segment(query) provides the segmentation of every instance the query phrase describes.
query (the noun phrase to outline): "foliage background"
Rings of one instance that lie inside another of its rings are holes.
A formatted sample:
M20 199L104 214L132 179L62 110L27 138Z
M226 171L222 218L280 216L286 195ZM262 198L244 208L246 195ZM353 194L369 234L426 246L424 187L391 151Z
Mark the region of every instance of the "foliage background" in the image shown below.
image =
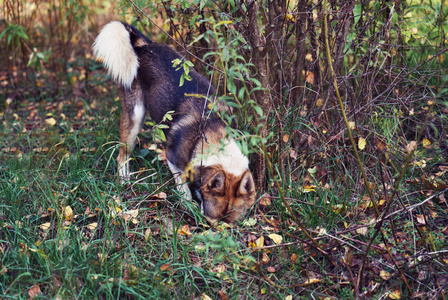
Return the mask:
M448 1L251 1L150 1L42 0L33 2L2 0L0 22L0 126L2 134L0 154L0 287L3 297L114 298L185 297L240 298L334 297L341 298L444 298L448 282L446 240L448 234L447 175L447 31ZM221 98L234 108L234 115L224 117L240 131L231 132L250 156L258 185L258 201L247 221L229 228L225 224L209 229L193 205L180 205L163 158L163 146L149 121L140 136L133 167L137 171L132 185L120 186L115 179L119 113L116 89L91 54L91 45L103 24L118 19L132 23L157 42L168 43L183 53L215 85Z

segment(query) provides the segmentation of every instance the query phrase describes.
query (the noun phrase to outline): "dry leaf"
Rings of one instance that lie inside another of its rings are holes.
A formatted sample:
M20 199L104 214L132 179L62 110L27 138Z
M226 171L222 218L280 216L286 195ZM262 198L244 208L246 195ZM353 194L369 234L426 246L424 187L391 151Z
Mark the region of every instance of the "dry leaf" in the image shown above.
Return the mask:
M71 220L73 217L73 211L71 207L70 206L66 206L64 209L64 215L66 220Z
M86 228L91 231L93 231L97 228L98 224L97 222L93 222L93 223L87 225Z
M181 235L192 235L192 233L191 233L188 225L184 225L180 228L179 228L177 233Z
M392 299L401 299L401 290L395 290L394 292L390 293L389 293L388 297Z
M361 137L360 139L359 137L358 144L358 148L361 150L365 149L366 144L366 140L365 139Z
M289 141L290 135L286 134L285 134L282 139L284 143L287 143Z
M56 120L53 118L47 118L49 119L45 119L45 124L51 126L57 125L55 124L57 123Z
M357 233L365 236L367 234L368 228L366 227L362 227L357 229L356 230Z
M382 270L380 272L380 277L384 280L386 281L390 279L391 278L391 274L389 272Z
M417 141L411 141L405 148L406 152L409 154L414 151L416 150L417 143L415 142Z
M256 247L260 248L264 246L264 236L260 236L260 238L258 238L255 242Z
M245 220L244 219L243 224L245 226L254 226L257 222L258 221L254 218L249 218Z
M295 253L294 252L291 256L290 260L292 264L296 264L298 261L298 255Z
M268 267L267 270L269 273L273 273L277 271L276 270L274 267Z
M50 228L51 224L50 222L45 222L47 223L44 223L40 225L40 229L44 230L45 231L46 231Z
M211 298L207 295L204 293L202 293L200 297L201 300L212 300L212 298Z
M264 195L262 199L261 197L260 204L260 205L265 206L269 206L271 205L271 201L270 196L271 195L267 194L265 196Z
M221 300L228 300L229 298L224 291L220 290L219 292L218 290L218 294Z
M426 224L426 222L424 217L421 213L420 215L416 215L417 223L422 224L422 225Z
M43 293L41 291L39 285L35 284L37 285L33 285L28 291L28 292L30 299L33 299L39 295Z
M356 129L355 128L355 122L351 121L349 123L349 128L352 130Z
M431 143L428 139L424 138L422 142L423 147L428 148L430 148Z
M163 264L160 268L161 271L168 271L172 270L172 266L171 268L170 264Z
M268 263L270 260L269 255L268 257L267 253L263 253L262 256L262 262L264 263Z
M282 242L282 236L278 235L279 234L271 233L273 234L269 234L268 237L272 240L273 240L274 243L278 245L279 244Z
M307 279L303 284L305 285L309 285L315 283L317 283L321 281L321 279L317 278L309 278L311 279Z
M307 71L306 74L306 79L305 77L306 82L310 83L311 84L315 83L314 82L314 73L310 71Z

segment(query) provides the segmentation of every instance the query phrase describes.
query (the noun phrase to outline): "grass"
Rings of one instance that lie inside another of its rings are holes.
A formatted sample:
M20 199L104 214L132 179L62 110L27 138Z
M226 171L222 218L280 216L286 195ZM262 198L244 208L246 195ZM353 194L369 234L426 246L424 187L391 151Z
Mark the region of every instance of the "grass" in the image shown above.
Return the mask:
M344 177L337 176L324 187L316 178L316 172L332 173L344 157L336 158L329 164L316 163L316 169L302 170L294 160L282 167L286 176L279 178L288 200L297 218L309 229L321 248L332 255L327 257L316 251L301 233L272 186L268 191L271 196L259 200L248 221L232 226L222 224L210 229L193 204L181 204L167 167L155 151L145 149L153 143L151 129L145 126L131 168L139 171L130 185L120 186L115 175L117 150L119 109L115 109L116 91L105 81L94 79L89 85L83 99L56 102L52 96L42 97L39 102L25 101L6 110L1 116L0 201L0 250L1 254L0 291L2 298L27 298L38 289L42 298L177 298L182 299L194 297L261 299L284 298L291 296L306 299L312 296L351 299L353 295L348 281L361 264L364 248L374 231L371 225L366 232L356 228L375 219L368 197L355 188L362 178L348 166ZM370 254L366 279L375 282L372 294L379 297L398 290L405 295L411 295L400 282L398 271L383 248L386 242L392 249L395 261L408 277L427 282L427 293L438 290L430 276L443 284L447 261L442 258L448 245L446 239L447 211L442 204L434 203L430 206L417 206L415 212L397 214L384 228L385 239L376 237ZM420 202L427 196L420 196L408 184L402 200L407 207ZM425 169L414 167L408 175L410 179L425 175ZM379 166L372 166L368 172L381 176ZM321 153L322 149L301 159L309 159ZM276 243L272 233L280 235L283 239ZM396 280L385 280L382 272Z

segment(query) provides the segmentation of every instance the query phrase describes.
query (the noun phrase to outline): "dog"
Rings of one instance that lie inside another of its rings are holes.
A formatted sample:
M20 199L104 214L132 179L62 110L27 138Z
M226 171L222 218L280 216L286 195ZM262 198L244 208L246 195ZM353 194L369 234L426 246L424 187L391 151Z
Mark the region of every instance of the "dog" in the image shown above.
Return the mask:
M255 202L255 186L252 174L249 169L249 160L241 151L234 140L227 135L226 125L219 116L216 110L212 110L214 90L208 80L191 67L189 73L190 79L179 85L184 70L172 66L175 59L183 61L184 57L170 46L153 42L134 27L125 23L114 21L104 26L93 44L93 52L103 63L120 87L121 116L120 121L120 139L121 143L118 159L118 174L123 179L129 179L129 163L130 155L134 148L137 135L141 128L146 110L156 124L166 124L164 131L166 139L166 158L179 190L187 197L198 202L204 215L209 222L215 223L221 220L231 223L241 219ZM170 112L171 118L163 117Z

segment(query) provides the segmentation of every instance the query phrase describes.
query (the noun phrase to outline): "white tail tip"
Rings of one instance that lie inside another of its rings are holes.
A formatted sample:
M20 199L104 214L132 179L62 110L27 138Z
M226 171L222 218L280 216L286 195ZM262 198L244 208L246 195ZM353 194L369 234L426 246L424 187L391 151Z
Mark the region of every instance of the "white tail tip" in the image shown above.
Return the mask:
M114 80L126 88L130 88L134 79L137 75L137 71L139 66L138 58L131 44L129 33L121 22L113 21L104 26L100 33L97 37L93 45L94 54L100 59L101 59Z

